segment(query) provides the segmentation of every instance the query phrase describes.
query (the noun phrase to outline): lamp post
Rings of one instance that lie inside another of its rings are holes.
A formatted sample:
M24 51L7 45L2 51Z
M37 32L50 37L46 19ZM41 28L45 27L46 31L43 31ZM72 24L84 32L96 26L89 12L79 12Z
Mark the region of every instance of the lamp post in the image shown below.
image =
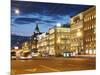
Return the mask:
M80 30L80 28L77 33L78 43L78 52L77 50L78 54L80 54L81 45L81 41L82 33Z

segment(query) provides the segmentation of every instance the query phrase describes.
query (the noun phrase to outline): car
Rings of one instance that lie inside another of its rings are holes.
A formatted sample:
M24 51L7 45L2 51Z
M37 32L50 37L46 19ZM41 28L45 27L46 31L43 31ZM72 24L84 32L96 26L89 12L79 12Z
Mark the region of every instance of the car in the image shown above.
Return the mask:
M30 55L26 57L22 56L20 56L19 59L28 60L28 59L32 59L32 56Z
M16 56L11 56L11 59L14 60L16 59Z
M17 52L13 51L11 53L11 57L12 61L14 59L16 59L16 53Z
M40 55L40 53L36 53L32 52L31 55L34 57L36 57Z
M66 57L71 57L75 56L75 53L73 52L67 51L63 53L63 56Z

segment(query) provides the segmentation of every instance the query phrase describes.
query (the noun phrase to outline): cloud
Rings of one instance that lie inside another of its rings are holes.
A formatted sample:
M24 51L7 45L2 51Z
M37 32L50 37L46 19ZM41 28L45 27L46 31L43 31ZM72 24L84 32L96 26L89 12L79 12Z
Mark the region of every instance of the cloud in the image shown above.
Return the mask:
M41 19L37 18L16 18L14 22L14 23L19 24L28 24L33 23L37 21L41 21Z
M57 21L49 20L43 20L44 22L49 23L55 23Z

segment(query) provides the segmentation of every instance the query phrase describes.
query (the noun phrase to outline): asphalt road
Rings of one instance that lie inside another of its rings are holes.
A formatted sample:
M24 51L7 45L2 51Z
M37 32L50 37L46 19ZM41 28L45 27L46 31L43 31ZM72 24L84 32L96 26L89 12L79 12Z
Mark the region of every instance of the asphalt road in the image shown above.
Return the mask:
M72 71L87 70L92 70L96 69L96 62L95 58L61 58L54 57L50 58L35 58L31 60L12 60L11 63L11 75L22 74L30 73L28 74L34 73L38 73L51 72L55 72L68 71Z

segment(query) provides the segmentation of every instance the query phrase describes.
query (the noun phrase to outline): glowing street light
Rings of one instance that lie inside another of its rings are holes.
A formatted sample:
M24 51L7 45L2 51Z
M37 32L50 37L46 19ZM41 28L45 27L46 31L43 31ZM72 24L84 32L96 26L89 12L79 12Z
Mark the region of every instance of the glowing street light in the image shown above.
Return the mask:
M15 14L19 15L18 14L20 13L19 9L15 9Z
M16 50L20 48L17 46L14 47L15 51Z
M57 27L61 27L61 23L57 23L56 27L57 25Z

